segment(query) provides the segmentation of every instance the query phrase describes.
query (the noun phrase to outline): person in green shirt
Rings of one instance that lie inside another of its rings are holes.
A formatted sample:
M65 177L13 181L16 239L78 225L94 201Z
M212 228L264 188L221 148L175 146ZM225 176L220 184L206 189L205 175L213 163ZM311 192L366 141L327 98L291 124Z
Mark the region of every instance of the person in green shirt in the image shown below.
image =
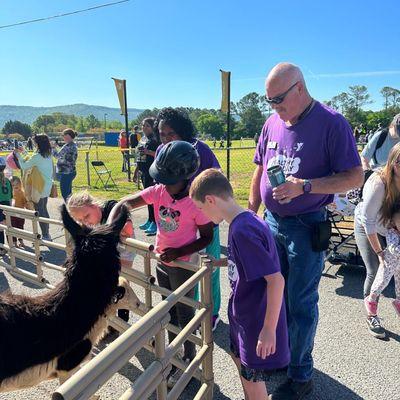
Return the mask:
M0 157L0 205L10 205L13 197L12 186L10 181L5 177L4 172L6 166L6 162L5 157ZM1 229L0 234L0 244L4 244L4 233ZM5 216L2 210L0 210L0 224L5 220ZM5 256L6 251L2 246L0 249L0 256Z

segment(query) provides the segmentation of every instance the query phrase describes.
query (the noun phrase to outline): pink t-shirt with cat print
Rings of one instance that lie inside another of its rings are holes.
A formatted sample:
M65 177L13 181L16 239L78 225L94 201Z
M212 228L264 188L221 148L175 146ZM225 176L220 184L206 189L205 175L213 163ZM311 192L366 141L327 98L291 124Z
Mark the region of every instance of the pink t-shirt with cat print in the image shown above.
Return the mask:
M153 204L157 229L156 243L155 252L161 253L168 248L178 248L194 242L197 238L198 226L204 225L211 222L195 205L191 198L188 196L178 200L173 199L166 189L165 185L157 184L143 190L140 195L147 204ZM179 260L186 261L190 261L190 255L179 258Z

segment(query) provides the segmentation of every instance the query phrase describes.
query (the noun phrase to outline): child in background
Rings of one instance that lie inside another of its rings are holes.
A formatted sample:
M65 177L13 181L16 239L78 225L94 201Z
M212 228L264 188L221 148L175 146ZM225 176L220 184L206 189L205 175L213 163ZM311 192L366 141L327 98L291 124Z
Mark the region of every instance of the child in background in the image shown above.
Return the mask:
M0 157L0 205L6 205L10 206L13 196L11 182L5 177L4 172L6 165L6 161L5 157ZM2 225L5 220L5 216L2 210L0 210L0 222ZM0 243L4 245L4 231L0 230ZM6 251L4 248L0 248L0 256L6 255Z
M198 208L215 223L219 224L224 220L230 224L228 239L228 275L232 290L228 307L232 356L239 371L246 400L259 400L269 398L265 382L272 370L286 367L290 360L285 310L283 301L284 279L281 274L279 260L274 240L266 223L254 213L244 209L236 203L230 183L222 173L215 169L209 169L202 172L191 184L190 195ZM216 260L213 265L222 265L222 260Z
M372 285L370 295L364 299L364 304L369 316L376 316L377 312L379 296L389 283L394 275L396 298L392 303L392 304L398 316L400 317L400 211L396 211L392 216L390 226L386 235L386 249L379 252L377 254L380 260L380 263L377 274Z
M13 206L15 207L24 209L29 208L28 202L25 196L24 190L23 190L21 181L19 177L14 176L11 178L11 182L13 191ZM24 222L25 222L24 218L16 217L11 216L11 225L16 228L23 229L24 227ZM14 246L15 245L18 247L24 247L24 243L22 238L18 239L19 244L17 244L17 238L13 237Z
M199 155L192 145L183 141L173 141L164 145L151 166L149 172L151 176L158 184L151 186L136 194L126 197L117 204L110 213L109 222L114 221L123 203L131 210L148 204L154 205L157 230L155 251L160 254L161 263L157 265L156 273L159 285L170 290L174 291L193 275L193 272L182 268L171 266L171 262L175 260L190 261L190 255L204 249L213 239L213 225L195 205L189 196L190 179L197 171L199 164ZM179 302L170 310L171 324L184 328L194 316L194 309ZM186 340L184 344L183 360L187 365L195 356L195 344ZM173 367L167 381L168 387L172 388L181 375L180 370ZM168 335L170 344L176 335L169 331ZM194 298L194 288L185 295Z

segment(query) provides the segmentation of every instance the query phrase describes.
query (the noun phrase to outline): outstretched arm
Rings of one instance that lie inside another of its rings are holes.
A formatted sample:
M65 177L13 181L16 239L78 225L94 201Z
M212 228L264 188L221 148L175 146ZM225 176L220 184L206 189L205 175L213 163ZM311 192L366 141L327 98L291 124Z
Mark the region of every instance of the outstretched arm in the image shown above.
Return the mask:
M143 206L147 204L141 196L139 192L136 194L130 195L125 197L118 202L112 209L107 220L107 224L111 223L116 219L119 214L121 210L121 207L124 205L130 210Z
M198 226L199 233L200 237L193 242L187 245L183 246L179 248L171 248L165 249L163 253L160 256L161 260L165 262L170 262L180 257L198 252L208 246L211 242L213 238L213 223L210 223L203 225Z

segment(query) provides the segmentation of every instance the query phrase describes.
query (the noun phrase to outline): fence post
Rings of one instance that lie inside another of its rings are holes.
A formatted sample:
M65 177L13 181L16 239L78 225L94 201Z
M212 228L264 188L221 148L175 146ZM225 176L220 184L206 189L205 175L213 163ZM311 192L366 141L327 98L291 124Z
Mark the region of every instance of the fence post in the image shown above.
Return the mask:
M201 279L200 291L201 295L201 301L208 311L205 318L201 321L201 333L203 345L208 345L211 349L202 361L202 383L207 384L208 388L206 400L212 400L213 396L214 377L213 370L213 339L211 318L212 312L212 291L211 284L212 270L213 268L209 259L202 255L201 260L201 266L207 266L208 271Z
M96 137L95 141L96 153L96 158L97 162L99 160L98 149L98 141Z
M161 361L165 356L165 330L163 327L155 336L155 357ZM157 400L167 400L167 384L166 377L167 379L165 372L163 374L163 379L157 388Z
M128 177L128 181L131 182L131 170L130 153L130 148L128 148L125 152L124 156L125 156L127 161Z
M87 184L90 188L91 185L90 180L90 175L89 158L89 151L86 151L85 154L86 171L87 173Z
M152 307L152 291L147 286L145 289L145 305L148 312ZM144 273L147 277L148 279L151 275L151 260L149 254L147 254L144 258Z
M36 259L37 259L36 264L36 273L41 281L43 281L43 274L41 257L40 244L40 239L38 239L39 229L39 222L38 220L39 216L38 214L33 217L31 221L32 223L32 231L33 233L36 237L33 243Z
M7 239L9 247L9 252L10 264L13 270L16 270L16 259L14 254L12 250L13 247L15 247L15 244L14 244L12 235L10 235L8 229L3 231L4 239ZM5 215L6 224L7 228L12 226L11 221L10 213L2 211ZM6 243L6 240L4 240L4 243Z

